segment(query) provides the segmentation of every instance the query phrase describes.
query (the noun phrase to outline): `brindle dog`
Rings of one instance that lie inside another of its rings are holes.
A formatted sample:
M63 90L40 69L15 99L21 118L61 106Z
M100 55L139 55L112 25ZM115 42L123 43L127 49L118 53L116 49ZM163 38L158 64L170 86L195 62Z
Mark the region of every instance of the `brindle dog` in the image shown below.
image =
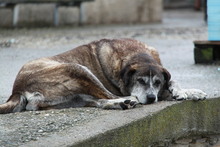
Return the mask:
M5 104L0 104L0 113L18 112L28 110L43 110L55 108L80 107L90 106L94 107L98 107L106 109L126 109L133 108L138 104L149 104L170 98L178 100L187 99L195 99L193 100L205 99L206 94L200 90L194 89L181 89L177 84L172 81L170 81L171 77L170 73L162 66L158 53L154 48L135 40L129 39L104 39L92 42L88 44L80 46L74 49L52 57L42 58L32 61L24 65L19 72L14 83L12 94Z

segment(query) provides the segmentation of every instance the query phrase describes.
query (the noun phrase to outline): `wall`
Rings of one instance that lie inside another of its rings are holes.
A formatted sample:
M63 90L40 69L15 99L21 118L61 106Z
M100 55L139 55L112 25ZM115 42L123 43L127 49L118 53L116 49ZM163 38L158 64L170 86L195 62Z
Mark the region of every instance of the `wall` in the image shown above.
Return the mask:
M156 22L160 22L162 18L162 0L137 0L133 1L129 0L96 0L93 2L87 2L83 3L82 7L83 17L83 24L100 24L121 23L141 23ZM18 26L36 26L53 25L53 13L54 5L52 4L19 4L20 9L20 13L18 22ZM60 21L60 25L74 25L78 24L79 16L79 10L75 7L59 7ZM0 26L12 26L12 9L0 8Z
M85 15L84 20L82 20L86 23L93 24L99 24L120 23L141 23L156 22L161 21L162 17L162 0L134 0L136 1L130 0L96 0L96 2L94 3L86 3L83 7L83 11Z

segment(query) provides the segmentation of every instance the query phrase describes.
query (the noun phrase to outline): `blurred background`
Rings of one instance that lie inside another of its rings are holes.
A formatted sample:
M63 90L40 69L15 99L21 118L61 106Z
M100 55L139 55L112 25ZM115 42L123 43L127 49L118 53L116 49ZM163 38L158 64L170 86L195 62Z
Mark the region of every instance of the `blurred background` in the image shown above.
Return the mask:
M179 9L188 8L192 10L200 11L204 11L205 15L205 0L75 0L72 2L67 2L60 0L28 0L21 2L21 0L0 0L0 27L9 27L14 26L18 27L41 26L50 26L57 25L62 26L84 24L84 25L111 24L133 24L162 22L163 12L169 9ZM60 2L55 4L50 2ZM58 21L56 25L54 21ZM57 15L57 18L54 16Z

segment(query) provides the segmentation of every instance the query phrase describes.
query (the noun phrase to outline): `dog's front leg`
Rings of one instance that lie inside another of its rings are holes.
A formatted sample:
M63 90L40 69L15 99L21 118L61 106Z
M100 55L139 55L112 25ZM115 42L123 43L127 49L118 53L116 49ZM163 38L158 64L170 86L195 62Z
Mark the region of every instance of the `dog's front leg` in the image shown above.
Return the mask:
M184 89L180 88L179 84L173 81L170 81L169 84L169 90L172 94L172 97L177 100L185 100L189 99L196 100L202 100L206 99L207 94L201 90L197 89Z
M132 96L126 96L128 97L124 97L116 99L99 99L97 102L97 107L100 107L104 109L121 109L123 110L128 109L135 108L136 105L140 103L139 102L136 97Z

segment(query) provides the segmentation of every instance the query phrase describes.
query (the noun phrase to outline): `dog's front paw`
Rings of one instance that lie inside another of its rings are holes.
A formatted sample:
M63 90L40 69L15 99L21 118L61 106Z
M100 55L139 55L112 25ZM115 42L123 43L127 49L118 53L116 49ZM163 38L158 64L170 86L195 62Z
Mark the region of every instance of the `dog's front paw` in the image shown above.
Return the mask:
M138 103L139 105L139 102L136 97L130 96L128 97L126 97L117 99L103 100L99 100L101 103L98 105L104 109L122 109L122 110L134 108Z
M137 104L137 102L129 100L125 100L124 102L120 102L119 104L121 108L121 109L126 110L124 109L129 109L134 108Z
M179 101L182 100L186 100L187 99L187 95L184 90L181 90L177 91L173 91L172 94L173 98Z
M207 95L206 93L201 90L197 89L186 89L186 92L188 96L188 99L197 100L202 100L206 99Z
M185 100L189 99L196 100L202 100L206 99L207 95L206 93L201 90L197 89L183 89L179 87L181 86L177 85L179 84L173 81L170 81L169 84L169 90L171 93L173 98L177 100Z
M123 100L125 101L119 103L120 106L123 110L128 109L135 108L136 105L139 104L139 103L136 97L132 96L129 97L125 99L127 100Z
M178 91L175 91L173 94L174 99L179 100L185 100L189 99L196 100L202 100L206 99L207 95L206 93L201 90L197 89L182 89Z

